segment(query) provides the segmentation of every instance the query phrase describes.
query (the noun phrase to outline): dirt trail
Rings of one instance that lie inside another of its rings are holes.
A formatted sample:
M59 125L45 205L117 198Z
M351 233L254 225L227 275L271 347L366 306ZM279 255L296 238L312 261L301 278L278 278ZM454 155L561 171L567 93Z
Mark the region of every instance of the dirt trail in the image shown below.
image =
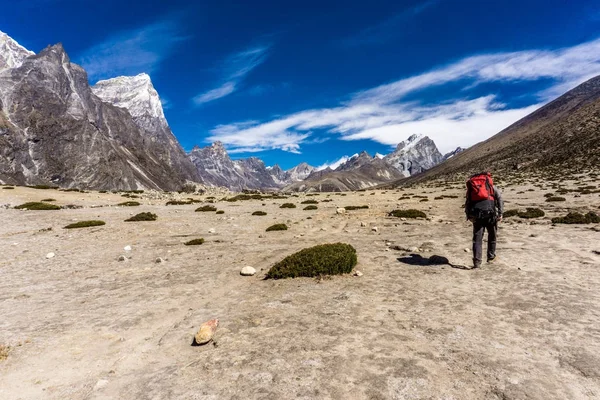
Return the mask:
M226 214L194 213L195 205L165 206L165 200L143 200L141 207L108 207L124 200L116 194L86 194L20 188L0 191L0 204L14 205L53 196L59 205L76 204L85 208L55 211L22 211L0 208L0 316L0 344L11 346L7 359L0 362L0 399L529 399L600 399L600 277L599 232L590 226L552 226L546 218L531 223L511 217L500 226L499 261L474 271L465 268L470 265L470 224L465 223L460 199L433 200L438 191L430 189L407 191L430 196L430 201L398 200L402 191L329 195L333 202L320 203L318 211L302 211L304 197L283 200L216 203ZM312 245L339 241L352 244L357 249L362 277L342 276L325 279L261 280L270 266L292 252ZM572 209L599 210L598 194L572 198L560 205L545 204L542 191L517 194L520 187L505 191L506 208L541 206L551 218ZM202 322L214 318L221 320L213 345L191 347L193 335ZM420 265L407 252L391 250L387 244L422 248L421 256L447 256L452 265ZM432 220L405 221L385 216L394 208L418 208L428 213ZM106 226L75 230L61 229L70 222L101 218ZM156 222L125 223L124 219L143 210L159 214ZM369 203L371 208L335 215L336 207ZM269 225L285 221L291 229L281 232L264 232ZM255 277L243 277L238 273L246 264L259 270ZM207 242L200 246L183 246L184 241L203 236ZM293 200L298 209L280 209L279 204ZM267 216L250 216L255 210L266 210ZM116 261L121 254L130 257L126 262ZM443 193L462 195L460 189ZM326 194L309 198L323 201Z

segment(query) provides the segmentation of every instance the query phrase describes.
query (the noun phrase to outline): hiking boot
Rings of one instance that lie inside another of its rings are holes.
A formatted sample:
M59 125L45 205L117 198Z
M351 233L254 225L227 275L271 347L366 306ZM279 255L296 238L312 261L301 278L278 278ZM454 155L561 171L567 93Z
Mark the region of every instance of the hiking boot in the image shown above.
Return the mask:
M481 268L481 261L474 261L472 269L476 269Z
M487 259L487 263L493 263L497 260L497 256L495 256Z

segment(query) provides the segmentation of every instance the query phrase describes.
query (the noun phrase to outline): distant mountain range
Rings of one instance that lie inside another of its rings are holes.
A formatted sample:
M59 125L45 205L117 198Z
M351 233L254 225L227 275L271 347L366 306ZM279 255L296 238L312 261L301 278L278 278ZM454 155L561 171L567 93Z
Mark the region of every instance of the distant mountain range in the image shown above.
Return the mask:
M259 158L232 160L221 142L202 148L197 146L187 155L171 131L164 114L159 96L147 74L103 80L91 87L84 69L70 61L61 44L50 46L36 55L0 31L0 183L28 185L51 184L68 187L129 190L138 189L178 190L187 182L197 182L212 186L222 186L237 191L248 189L298 191L342 191L363 189L392 182L391 186L425 179L454 176L483 169L510 170L549 168L578 170L596 168L600 162L600 77L590 80L484 142L466 150L459 148L445 155L441 154L432 140L426 136L414 135L401 142L391 154L370 156L366 151L352 156L335 168L319 169L304 163L285 171L277 165L268 168Z

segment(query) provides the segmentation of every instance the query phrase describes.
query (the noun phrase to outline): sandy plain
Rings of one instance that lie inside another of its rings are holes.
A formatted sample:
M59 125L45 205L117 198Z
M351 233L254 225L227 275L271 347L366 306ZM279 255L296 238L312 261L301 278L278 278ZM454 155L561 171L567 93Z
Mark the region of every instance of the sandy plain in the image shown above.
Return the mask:
M516 186L505 189L506 209L540 206L547 216L532 222L511 217L501 223L498 248L499 261L471 271L471 226L465 220L460 199L433 200L440 194L464 196L461 187L445 190L428 188L292 197L286 200L216 201L225 214L193 212L198 205L165 206L168 196L156 198L143 194L140 207L115 207L123 199L119 194L79 193L21 188L0 191L0 266L0 342L7 356L0 363L0 399L571 399L600 399L600 225L551 225L549 217L564 215L567 210L599 210L599 195L571 196L563 203L545 203L542 189L528 192ZM321 279L262 280L269 267L290 253L312 245L344 241L357 249L361 278L350 275ZM11 206L52 196L58 205L75 204L84 208L53 211L19 211ZM203 347L190 346L200 324L214 317L221 321L213 342ZM424 210L431 219L403 221L386 215L391 210L409 208ZM102 219L106 226L73 230L62 229L69 222ZM158 214L158 221L129 223L123 220L143 210ZM419 257L446 256L452 265L428 265ZM336 215L336 207L369 204L370 208ZM283 232L264 232L267 226L283 221L291 228ZM320 200L317 211L302 211L301 200ZM429 201L398 199L407 193L429 196ZM253 277L240 276L241 267L249 265L259 272ZM207 240L202 246L184 246L185 241L201 236ZM280 204L291 201L299 206L295 209L279 209ZM250 216L255 210L266 210L267 216ZM418 247L419 253L394 249Z

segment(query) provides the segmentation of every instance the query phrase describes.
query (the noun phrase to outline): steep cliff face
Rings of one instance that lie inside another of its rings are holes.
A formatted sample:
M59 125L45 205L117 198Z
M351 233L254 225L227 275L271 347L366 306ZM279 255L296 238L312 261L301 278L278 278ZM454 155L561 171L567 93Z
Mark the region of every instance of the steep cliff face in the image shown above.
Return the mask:
M437 148L435 144L429 137L420 135L412 135L405 141L399 143L395 151L384 157L385 161L394 167L406 177L425 171L442 162L443 157Z
M93 93L106 103L128 110L138 128L144 133L145 141L156 147L160 146L163 150L156 154L160 161L170 168L178 175L186 179L195 181L199 180L198 172L186 154L173 134L166 120L160 98L147 74L143 73L133 77L123 76L98 82L92 88Z
M127 189L150 188L169 190L178 189L188 177L169 163L164 163L164 145L148 139L147 134L140 129L128 111L103 102L92 91L89 85L86 72L78 65L71 63L61 44L45 48L38 55L29 55L16 67L4 69L0 74L0 181L17 184L53 183L61 186L106 189Z
M15 68L21 66L25 58L26 58L35 54L33 52L26 49L6 34L0 31L0 72L6 69Z

